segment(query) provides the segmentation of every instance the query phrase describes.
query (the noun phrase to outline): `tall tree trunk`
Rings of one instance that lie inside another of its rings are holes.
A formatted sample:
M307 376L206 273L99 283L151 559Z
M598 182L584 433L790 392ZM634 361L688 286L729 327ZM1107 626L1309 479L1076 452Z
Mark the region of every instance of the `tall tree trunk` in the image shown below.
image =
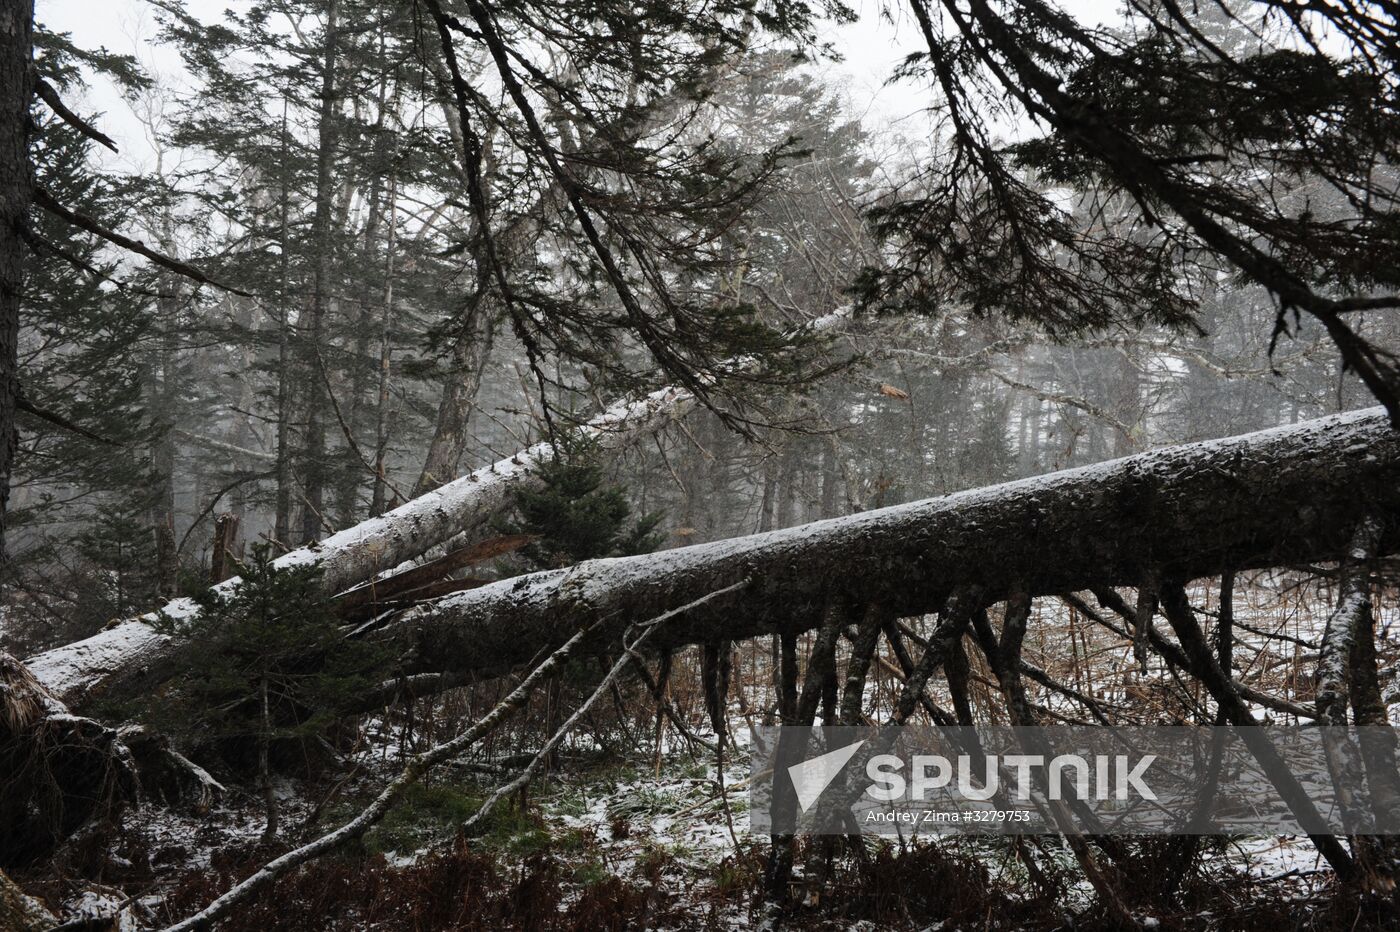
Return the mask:
M241 369L237 382L234 416L225 434L226 441L231 447L247 449L259 446L249 413L257 407L257 393L254 383L258 355L256 345L250 343L242 349L236 360ZM239 528L248 522L249 488L240 483L230 493L229 510ZM253 302L239 301L235 303L235 321L253 331L258 330L257 309ZM236 558L241 558L242 552L238 544L238 532L236 528L234 538L230 543L230 554Z
M178 558L175 531L175 406L178 390L178 319L180 304L177 281L168 275L159 279L160 296L157 300L160 317L160 338L155 356L147 366L146 402L148 414L156 431L149 450L150 507L149 518L155 541L155 596L158 601L173 598L177 588ZM173 238L167 217L161 243L167 254L173 254Z
M440 401L434 431L424 463L411 495L417 497L455 479L468 442L467 427L493 343L495 322L490 310L491 267L483 229L473 229L474 243L471 251L475 278L474 290L468 297L453 344L450 368ZM435 65L444 95L440 103L449 128L458 162L454 167L465 186L474 173L480 180L480 197L489 204L492 192L491 168L495 165L495 129L488 135L480 152L474 155L468 151L459 112L450 102L451 94L445 90L450 84L445 65L439 59ZM523 235L529 224L518 223L513 227L496 233L497 259L505 262L515 239ZM469 170L469 160L474 158L476 171Z
M338 119L336 72L339 0L329 0L327 7L319 113L316 191L312 233L313 267L312 291L305 337L306 347L303 372L307 388L307 423L304 444L304 502L301 525L301 540L308 543L320 536L323 525L325 487L327 478L326 449L326 421L328 398L321 374L323 363L320 355L324 338L325 319L330 298L332 246L331 241L335 188L332 176Z
M820 472L820 509L819 518L823 519L836 517L843 512L838 503L844 504L843 481L838 465L838 450L836 436L823 438Z
M363 452L347 439L341 460L337 492L337 516L342 527L353 525L366 466L375 465L370 515L382 512L382 499L376 499L383 485L382 445L378 443L384 423L385 377L383 371L388 319L387 310L380 317L382 322L379 360L373 368L367 365L375 321L374 307L368 299L356 302L355 348L350 379L349 404L345 406L346 432L354 431L363 420L364 397L371 375L377 376L375 431L376 443L373 465L362 460ZM386 132L385 119L391 108L398 109L397 83L391 93L389 73L380 75L377 97L372 150L374 174L369 201L368 215L363 234L364 269L368 272L376 267L381 224L387 211L391 225L394 221L395 180L393 176L393 134ZM390 254L384 266L386 278L384 285L385 305L391 300L393 259ZM385 51L385 34L382 27L378 34L378 50L381 57ZM392 253L395 233L390 229L387 240L388 252ZM358 290L367 296L368 286Z
M792 453L788 444L784 443L777 455L776 504L774 519L776 529L783 529L795 523L793 515L796 497L795 480L795 469Z
M772 530L774 526L775 500L777 488L777 466L773 455L764 459L762 463L762 487L759 509L759 520L757 530L760 534Z
M1125 351L1117 352L1117 396L1109 410L1116 410L1120 422L1145 435L1146 426L1143 399L1143 384L1142 373ZM1134 436L1117 429L1113 433L1112 453L1115 458L1130 455L1140 449L1140 436Z
M493 343L494 321L483 296L479 294L474 298L461 332L453 343L451 368L439 406L435 428L422 470L413 490L414 497L421 495L455 479L468 442L467 427Z
M335 480L335 513L338 526L347 527L355 523L360 488L366 479L366 463L361 460L364 451L351 442L364 418L364 397L372 371L365 363L369 357L374 317L370 303L365 300L351 301L353 319L347 322L355 335L349 371L339 405L344 422L341 426L347 436L338 459ZM366 270L375 266L375 245L383 207L382 185L376 180L371 191L368 218L364 234L363 260Z
M388 215L384 272L385 277L380 322L375 438L374 479L370 513L372 517L384 513L388 493L387 466L386 462L391 420L388 411L392 355L391 327L394 294L395 254L397 242L397 177L391 173L388 183Z
M33 190L33 174L28 152L29 110L33 93L32 54L33 0L9 0L0 6L0 562L5 559L5 518L17 441L15 415L19 392L18 361L19 315L23 284L25 242L23 238Z
M277 545L290 549L291 541L292 490L294 486L292 441L290 430L292 416L293 352L290 312L291 304L290 259L290 196L286 171L289 163L287 118L288 102L284 97L281 135L282 171L279 202L280 246L280 311L277 317L279 329L277 375L276 462L276 492L273 537Z

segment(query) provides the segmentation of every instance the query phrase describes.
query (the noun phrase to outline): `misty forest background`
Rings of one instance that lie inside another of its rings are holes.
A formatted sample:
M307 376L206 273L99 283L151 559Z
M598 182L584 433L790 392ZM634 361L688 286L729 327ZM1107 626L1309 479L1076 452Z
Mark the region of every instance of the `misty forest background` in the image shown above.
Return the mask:
M764 532L1367 407L1397 416L1396 48L1393 7L1350 3L1135 2L1099 25L1038 1L914 1L862 16L890 15L916 49L889 79L915 89L925 109L899 122L855 112L826 42L833 25L856 15L833 1L271 0L239 3L223 14L152 0L149 43L179 55L181 80L148 73L136 60L33 25L33 70L0 92L22 95L34 205L21 211L22 293L6 411L17 430L5 505L2 652L25 659L92 636L115 623L194 596L204 614L168 635L210 644L179 678L84 710L99 720L141 724L219 789L140 793L75 834L51 808L29 807L0 849L7 871L59 918L163 928L246 877L254 867L362 810L403 758L463 731L520 681L482 674L370 709L355 700L393 678L398 651L371 639L345 647L344 630L384 622L363 608L336 607L317 584L269 561L395 508L545 439L557 445L540 483L514 492L476 537L483 554L392 610L454 590L597 558L656 552ZM784 684L794 690L780 639L667 650L654 671L609 682L609 691L489 828L455 830L592 693L596 663L572 659L527 705L527 715L407 798L370 841L222 917L230 928L666 927L946 922L968 929L993 913L1008 927L1345 927L1394 920L1369 890L1342 908L1322 896L1332 878L1312 853L1266 877L1210 859L1226 849L1150 842L1103 856L1121 873L1095 880L1084 853L1037 843L963 842L899 851L802 844L775 880L776 847L735 830L714 780L743 779L732 732L785 715ZM1054 684L1032 686L1041 719L1167 723L1214 720L1207 695L1154 654L1149 666L1141 639L1092 627L1092 609L1038 604L1026 650ZM1323 560L1243 577L1235 584L1242 678L1277 697L1277 720L1317 698L1313 666L1341 579ZM1017 721L1003 674L969 639L960 674L929 683L933 705L985 721ZM668 386L695 398L695 409L605 449L578 426L611 406ZM117 88L156 157L138 173L105 156L104 115L89 106L90 87ZM1395 640L1385 566L1375 567L1378 669L1389 713ZM901 660L887 644L871 674L872 709L894 700ZM680 852L664 828L693 814L715 827L710 848ZM586 801L602 785L628 788L605 812ZM1217 586L1190 590L1204 612L1219 610ZM805 671L822 635L793 641ZM1326 874L1305 892L1275 875ZM659 803L691 780L699 802ZM208 586L241 575L231 601Z
M157 10L159 39L178 48L199 91L183 95L150 83L132 59L72 48L63 37L39 33L37 61L50 82L77 99L86 80L119 81L161 158L151 175L104 174L91 152L97 145L36 104L35 161L55 198L257 297L245 297L135 262L78 228L36 212L41 247L28 266L20 355L25 397L108 442L25 415L7 519L13 591L5 634L20 655L82 637L104 622L149 610L208 578L215 519L235 515L240 553L254 540L287 549L344 528L520 449L560 426L662 383L575 232L551 180L515 148L522 133L498 101L483 101L482 171L498 252L520 306L506 310L470 257L475 219L464 193L459 121L423 46L424 14L348 3L335 14L354 29L327 48L324 4L274 5L205 25ZM1279 309L1267 290L1222 267L1201 266L1174 283L1184 309L1162 321L1150 294L1061 309L1014 279L1001 295L927 293L917 315L862 315L818 363L714 389L716 408L631 449L607 469L637 512L663 511L667 546L727 538L1100 461L1168 444L1237 434L1374 404L1318 325L1306 318L1269 353ZM762 32L751 15L743 53L718 46L684 83L660 72L635 78L664 84L631 114L638 143L662 133L664 148L635 167L680 162L618 206L627 233L656 250L654 273L688 314L660 331L688 367L738 354L850 304L860 282L898 272L916 248L895 226L941 181L949 142L935 112L931 138L864 124L822 78L820 50ZM1024 168L1019 182L1065 211L1067 222L1146 238L1132 210ZM542 98L562 145L585 149L590 126L620 116L589 111L571 128L569 107ZM1204 10L1197 15L1225 43L1248 47L1253 27ZM559 61L538 79L588 92L577 64ZM1357 327L1383 345L1393 321L1376 313ZM1328 197L1322 179L1288 192L1303 204ZM682 48L695 37L666 35L659 19L648 39ZM1182 118L1199 119L1192 101L1178 101ZM484 51L461 66L487 72Z

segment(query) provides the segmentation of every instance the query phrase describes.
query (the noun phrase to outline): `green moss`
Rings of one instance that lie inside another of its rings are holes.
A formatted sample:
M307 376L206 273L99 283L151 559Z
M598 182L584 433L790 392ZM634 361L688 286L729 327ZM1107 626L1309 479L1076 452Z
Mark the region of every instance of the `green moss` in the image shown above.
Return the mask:
M581 886L588 887L601 883L612 876L611 872L599 859L589 858L575 865L573 872L573 880Z
M554 840L538 812L520 809L513 805L502 805L493 810L481 828L479 843L484 848L505 852L520 857L549 850Z
M561 795L549 801L549 807L555 815L579 818L586 814L589 801L583 792L570 792Z
M415 784L407 789L398 803L365 838L364 848L371 853L410 852L451 834L481 806L482 799L474 789L452 784Z

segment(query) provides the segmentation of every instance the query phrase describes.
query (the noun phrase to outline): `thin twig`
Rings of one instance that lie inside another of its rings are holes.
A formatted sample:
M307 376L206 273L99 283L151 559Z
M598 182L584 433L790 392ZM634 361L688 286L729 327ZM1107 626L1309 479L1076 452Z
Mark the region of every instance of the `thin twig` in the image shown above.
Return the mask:
M434 766L458 755L502 724L508 715L525 704L537 683L562 665L591 631L591 627L579 631L557 649L484 717L460 735L413 757L399 774L360 815L338 828L269 862L245 880L233 886L198 913L166 928L163 932L190 932L201 930L286 872L362 836L385 816L406 790Z

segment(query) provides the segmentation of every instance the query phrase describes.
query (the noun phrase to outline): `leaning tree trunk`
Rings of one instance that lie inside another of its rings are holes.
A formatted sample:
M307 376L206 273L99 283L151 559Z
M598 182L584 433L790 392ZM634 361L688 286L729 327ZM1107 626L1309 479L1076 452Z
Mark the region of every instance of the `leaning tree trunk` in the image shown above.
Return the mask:
M425 553L456 536L480 529L511 502L512 491L537 481L539 465L554 458L554 446L540 443L317 543L288 553L276 561L280 567L317 563L322 567L322 585L327 592L339 592ZM167 672L175 642L152 627L156 612L120 623L83 640L33 656L25 662L37 678L68 704L78 706L107 693L127 694L156 681ZM615 449L639 434L655 430L690 411L695 401L688 393L668 387L638 402L621 405L592 420L584 430L605 449ZM169 603L159 611L176 618L191 618L198 610L193 600L182 598ZM241 584L241 578L232 578L219 587L230 593Z
M4 559L5 514L17 442L15 416L19 395L17 350L25 249L24 236L33 187L33 175L28 153L29 109L33 93L32 56L33 0L12 0L0 6L0 562Z
M494 332L493 316L484 297L479 295L472 299L473 305L467 312L467 320L453 345L451 366L439 405L435 427L420 475L413 489L415 497L437 488L456 477L460 462L468 444L468 426L492 347Z
M538 467L554 458L554 446L542 442L313 545L294 550L275 561L280 567L317 563L323 570L322 584L327 593L345 590L421 555L459 535L475 533L510 503L513 490L538 482ZM81 641L38 654L25 661L36 677L66 702L79 706L111 689L125 694L160 677L174 643L152 627L156 612L118 623ZM596 440L602 450L615 450L636 436L657 430L694 408L694 397L681 390L667 387L637 402L618 405L589 422L581 431ZM189 618L198 610L192 599L178 598L159 611L176 618ZM235 577L220 584L226 593L242 584Z
M1169 448L1093 466L752 536L641 556L591 561L570 568L510 579L420 606L401 617L386 634L408 641L419 671L501 671L518 666L564 633L601 619L594 636L614 640L625 625L749 577L743 596L690 613L667 628L648 646L661 649L810 628L833 598L857 604L877 602L901 617L934 611L955 587L980 586L989 602L1017 590L1038 596L1112 585L1136 585L1146 578L1190 579L1223 572L1337 559L1345 552L1351 530L1364 515L1376 515L1389 526L1377 552L1394 549L1400 505L1400 436L1378 408L1232 438Z
M342 591L424 554L459 535L470 535L486 527L492 518L510 504L514 490L538 484L540 466L553 460L556 451L552 443L542 442L419 497L395 509L277 559L280 566L318 563L322 570L322 585L328 593ZM153 627L155 612L114 625L89 638L36 655L26 661L34 675L65 702L76 707L108 693L129 696L171 674L176 643ZM668 386L638 400L618 403L577 429L580 437L591 440L601 452L616 451L638 436L655 432L692 411L696 402L690 391ZM176 618L189 618L199 610L191 599L176 599L159 611ZM829 330L849 318L845 310L821 317L807 325L811 331ZM229 593L242 583L236 577L221 584ZM748 367L750 360L740 358L729 363L737 368Z

